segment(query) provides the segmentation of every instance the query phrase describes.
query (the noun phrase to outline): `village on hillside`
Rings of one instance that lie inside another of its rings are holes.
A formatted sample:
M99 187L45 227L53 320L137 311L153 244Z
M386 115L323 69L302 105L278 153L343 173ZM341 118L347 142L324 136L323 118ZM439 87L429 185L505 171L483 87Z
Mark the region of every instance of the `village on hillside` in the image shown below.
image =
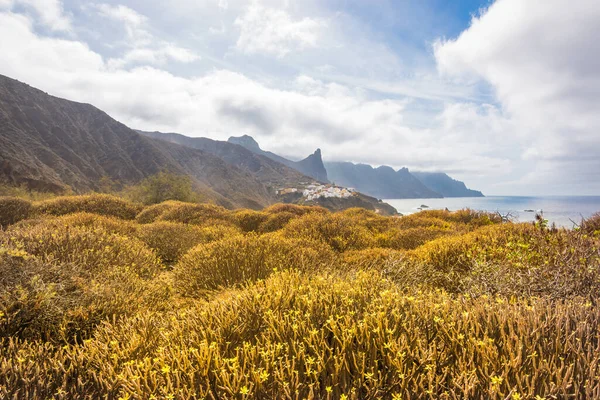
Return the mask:
M286 188L277 190L277 195L284 195L294 193L302 193L303 200L312 201L321 198L348 198L357 194L353 188L346 188L328 184L312 183L307 185L304 189L292 188Z

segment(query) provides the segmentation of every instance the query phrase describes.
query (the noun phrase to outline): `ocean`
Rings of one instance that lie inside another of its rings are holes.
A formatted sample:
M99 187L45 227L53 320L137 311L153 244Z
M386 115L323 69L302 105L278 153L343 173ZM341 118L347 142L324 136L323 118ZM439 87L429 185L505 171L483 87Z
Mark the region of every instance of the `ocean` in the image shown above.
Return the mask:
M600 211L600 196L558 196L536 197L514 196L489 196L491 197L473 198L414 199L389 199L384 201L395 207L397 211L405 215L419 212L420 205L425 205L432 209L443 209L447 208L452 211L468 208L476 210L494 212L498 211L503 214L512 213L518 221L525 222L534 221L536 212L543 212L544 218L558 226L570 228L574 226L573 222L580 223L583 218L587 218ZM535 210L533 212L525 210Z

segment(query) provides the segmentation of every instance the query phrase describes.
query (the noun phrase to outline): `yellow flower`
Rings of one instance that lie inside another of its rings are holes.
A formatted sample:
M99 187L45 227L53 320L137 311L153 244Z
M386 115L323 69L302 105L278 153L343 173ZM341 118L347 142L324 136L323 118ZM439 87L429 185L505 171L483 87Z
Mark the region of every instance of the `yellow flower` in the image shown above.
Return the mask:
M515 392L516 393L513 393L511 398L513 399L511 400L520 400L522 399L521 395L517 392Z
M245 395L247 395L250 391L248 387L247 386L243 386L240 390L240 394Z
M161 371L165 374L169 373L171 371L170 366L166 365L164 365L161 369Z
M492 385L498 385L502 384L503 380L503 378L498 376L491 376L491 381Z
M332 391L332 387L331 386L327 386L326 388L326 392L329 393L333 392Z
M347 395L343 394L340 396L340 400L346 400L348 399Z
M392 400L402 400L402 395L400 393L396 393L392 395Z
M271 375L266 371L262 371L260 374L259 378L261 382L265 382L268 378Z

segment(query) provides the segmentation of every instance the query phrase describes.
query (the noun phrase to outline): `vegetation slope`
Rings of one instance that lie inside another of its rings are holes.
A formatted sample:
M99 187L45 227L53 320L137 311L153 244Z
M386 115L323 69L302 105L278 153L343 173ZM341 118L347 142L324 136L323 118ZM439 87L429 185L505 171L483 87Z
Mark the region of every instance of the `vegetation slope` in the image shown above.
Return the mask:
M511 399L600 398L600 310L597 306L600 289L600 215L571 230L549 228L541 219L536 225L503 223L498 216L466 210L457 212L427 211L404 217L383 217L360 208L333 213L323 208L277 204L260 211L230 210L214 205L169 201L145 206L103 194L32 201L11 197L0 198L0 360L0 399L280 399L457 399L472 398Z

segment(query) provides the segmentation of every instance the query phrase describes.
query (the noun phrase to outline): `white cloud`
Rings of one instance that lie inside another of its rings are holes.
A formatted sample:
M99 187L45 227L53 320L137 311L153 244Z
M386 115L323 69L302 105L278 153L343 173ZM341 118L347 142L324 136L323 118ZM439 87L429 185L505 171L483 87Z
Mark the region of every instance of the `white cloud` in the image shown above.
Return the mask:
M600 35L600 2L593 0L498 0L478 18L474 18L470 27L454 40L438 42L435 46L435 55L441 72L467 80L482 79L492 84L499 101L516 128L505 134L506 139L520 140L523 145L522 159L539 164L532 171L522 183L536 183L540 185L567 184L585 175L590 187L600 191L600 158L597 154L600 144L600 51L600 45L597 39ZM593 171L591 179L587 171Z
M282 57L291 52L318 46L320 33L327 24L324 20L316 18L303 18L295 21L286 10L265 7L254 1L247 9L244 15L235 20L235 24L240 30L240 34L236 44L237 49L247 54L264 54Z
M405 126L404 119L409 102L405 100L372 99L359 88L323 82L307 76L298 76L293 87L284 91L256 81L241 74L225 70L215 70L193 78L182 78L152 67L141 67L128 70L113 68L97 54L81 43L65 40L40 38L33 33L27 19L13 14L0 14L0 33L11 40L0 41L0 54L12 54L0 66L0 72L16 78L54 94L77 101L92 103L131 127L152 130L176 131L191 135L225 139L229 136L247 133L255 136L266 148L301 157L321 147L328 159L361 161L402 166L435 166L439 169L483 172L497 169L505 161L485 154L487 138L482 136L473 143L474 133L444 137L448 130L462 123L469 126L464 120L457 121L456 112L443 113L430 130L416 130ZM488 125L472 125L491 129Z
M61 0L0 0L0 10L5 9L10 10L14 8L15 6L20 5L35 11L43 25L52 30L62 32L70 32L72 29L71 17L64 12L63 5Z
M126 41L124 45L129 48L121 57L111 59L108 63L109 67L113 69L122 68L131 65L164 65L169 61L173 61L181 63L190 63L199 60L200 56L196 54L191 50L186 48L180 47L172 43L156 39L150 31L149 21L147 17L128 7L123 5L111 5L103 3L101 4L93 4L92 7L102 16L122 23L126 33Z

